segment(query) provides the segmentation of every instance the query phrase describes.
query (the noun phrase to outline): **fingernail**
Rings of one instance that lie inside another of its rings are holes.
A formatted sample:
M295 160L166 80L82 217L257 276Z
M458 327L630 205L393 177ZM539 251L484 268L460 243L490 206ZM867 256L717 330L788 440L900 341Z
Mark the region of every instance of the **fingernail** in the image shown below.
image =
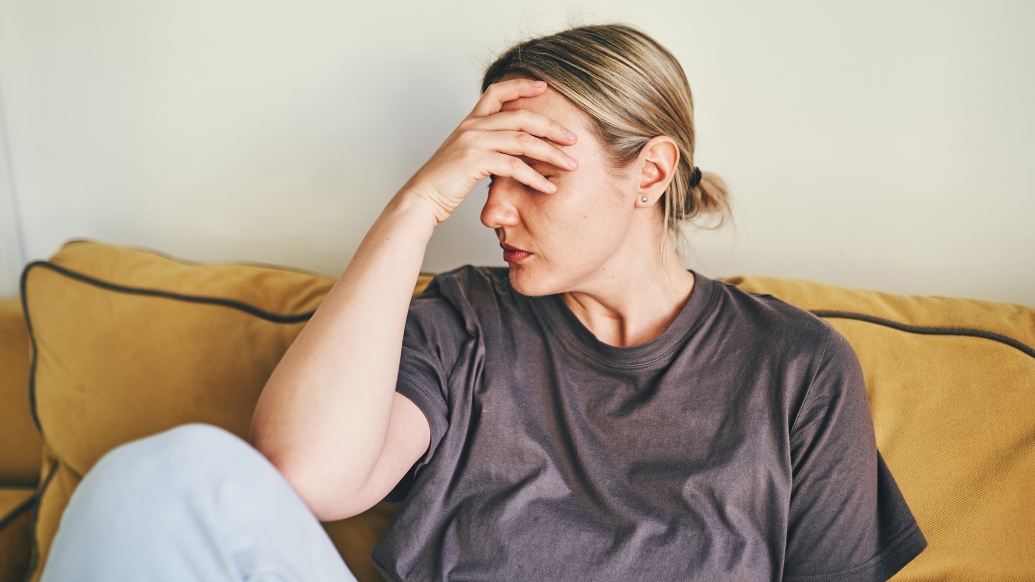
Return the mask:
M557 190L557 186L551 182L547 182L547 190L550 192L554 192Z
M574 158L568 157L566 157L566 162L568 166L569 167L573 168L577 168L578 164L578 163Z
M564 130L564 136L567 140L572 141L576 141L577 137L574 133L568 130Z
M544 87L546 86L546 82L541 80L537 80L532 83L533 86L537 88Z

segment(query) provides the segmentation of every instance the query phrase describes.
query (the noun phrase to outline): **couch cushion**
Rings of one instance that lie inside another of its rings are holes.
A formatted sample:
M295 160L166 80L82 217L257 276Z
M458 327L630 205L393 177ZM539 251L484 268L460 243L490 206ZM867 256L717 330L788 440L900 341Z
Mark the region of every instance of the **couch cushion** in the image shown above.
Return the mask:
M254 402L277 361L327 292L333 280L304 273L247 265L188 265L155 254L94 243L71 242L49 261L28 265L24 285L27 314L34 342L33 403L45 440L60 461L82 476L103 454L119 444L188 422L199 421L219 425L246 439Z
M20 299L14 296L0 301L0 392L0 486L35 486L38 480L41 445L41 437L33 422L30 411L28 386L29 372L29 339Z
M83 241L69 243L48 261L30 264L26 269L24 291L35 356L32 380L33 407L48 449L45 471L54 471L42 495L35 542L42 562L74 486L101 456L115 446L189 422L205 422L220 426L246 439L254 405L272 369L334 283L334 279L286 269L244 264L189 264L150 252ZM386 527L390 514L383 506L333 527L341 535L348 535L351 526L361 531ZM344 555L349 566L360 571L368 567L369 553L359 549Z
M879 447L930 545L894 578L898 580L1035 580L1035 398L1035 309L1023 306L953 298L908 296L847 289L811 282L759 277L739 277L728 280L746 290L770 294L823 316L847 338L859 356L865 376Z

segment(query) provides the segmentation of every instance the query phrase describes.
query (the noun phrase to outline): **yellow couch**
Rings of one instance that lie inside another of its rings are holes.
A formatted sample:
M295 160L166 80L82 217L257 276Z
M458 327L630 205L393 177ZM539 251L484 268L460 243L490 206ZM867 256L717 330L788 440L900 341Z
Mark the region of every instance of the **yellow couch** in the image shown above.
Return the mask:
M0 582L38 578L63 509L81 477L108 449L186 422L209 422L245 437L253 407L270 371L330 288L334 280L300 271L248 264L190 264L146 251L77 240L64 246L52 259L27 266L22 280L22 298L0 301ZM811 282L757 277L736 277L727 281L749 291L771 294L826 318L849 339L859 356L865 373L879 446L929 542L929 548L896 576L896 580L1035 580L1035 308L952 298L907 296L846 289ZM368 556L396 506L380 504L363 515L324 525L360 581L381 580ZM421 291L431 277L421 276L414 293Z

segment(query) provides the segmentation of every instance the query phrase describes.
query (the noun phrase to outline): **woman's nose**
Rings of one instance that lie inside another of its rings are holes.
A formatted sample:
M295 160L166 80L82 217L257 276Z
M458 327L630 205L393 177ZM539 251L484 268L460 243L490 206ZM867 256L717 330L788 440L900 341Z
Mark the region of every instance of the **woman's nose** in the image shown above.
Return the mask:
M481 220L484 225L494 229L506 226L516 226L519 221L519 214L515 205L515 201L520 194L523 185L510 178L496 177L489 186L487 199L481 213Z

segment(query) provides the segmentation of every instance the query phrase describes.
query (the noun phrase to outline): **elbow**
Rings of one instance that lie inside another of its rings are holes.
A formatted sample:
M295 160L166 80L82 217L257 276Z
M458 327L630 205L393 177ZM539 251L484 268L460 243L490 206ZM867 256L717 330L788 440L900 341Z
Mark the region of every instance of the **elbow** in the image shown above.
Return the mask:
M276 469L315 516L321 521L331 521L344 518L357 494L364 489L367 479L357 468L358 463L350 463L347 458L330 452L322 453L310 447L291 446L279 439L273 438L253 423L250 433L250 442Z
M365 468L373 464L362 455L362 451L334 442L324 436L291 429L264 415L260 405L253 416L249 434L249 441L278 471L315 516L321 521L332 521L345 518L360 512L352 510L358 497L366 489L371 470Z
M343 471L338 467L331 466L339 463L317 462L309 461L296 456L288 456L284 458L270 461L318 520L322 522L339 520L354 515L350 511L354 501L365 487L366 482L353 472Z
M340 505L342 501L352 496L352 492L345 488L345 484L333 491L327 485L326 481L319 478L311 468L289 463L274 464L285 479L320 522L333 520L336 515L340 513Z

